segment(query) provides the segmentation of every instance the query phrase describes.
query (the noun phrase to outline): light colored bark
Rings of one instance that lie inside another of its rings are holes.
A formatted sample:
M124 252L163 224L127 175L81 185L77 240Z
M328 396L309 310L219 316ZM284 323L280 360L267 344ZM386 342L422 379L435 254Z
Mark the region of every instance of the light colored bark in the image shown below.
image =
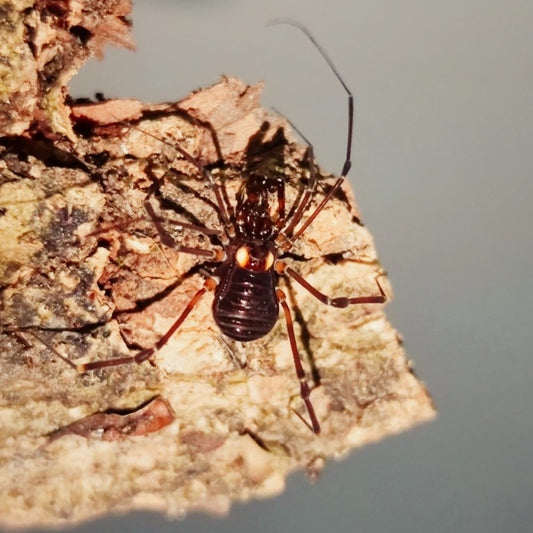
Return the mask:
M79 375L57 356L57 352L76 362L126 356L153 344L170 326L202 283L199 258L163 246L142 204L154 186L166 203L151 199L159 214L182 220L196 219L209 227L221 227L209 185L173 147L178 144L211 168L215 177L225 184L230 199L251 170L286 176L289 206L308 171L303 157L305 148L291 141L286 122L259 107L260 86L247 86L232 77L172 105L147 105L126 100L62 108L62 117L72 117L53 143L38 142L29 135L11 140L0 152L0 391L0 521L5 525L29 526L74 523L104 513L148 508L179 516L193 509L225 514L232 502L279 494L289 473L302 467L314 478L329 458L340 459L353 449L430 419L436 414L425 388L413 374L395 330L387 322L382 305L359 305L341 309L326 307L295 283L280 283L290 297L298 343L309 376L312 361L321 379L311 396L323 429L318 437L300 419L305 417L282 315L272 333L259 341L243 344L224 339L212 319L211 293L204 297L180 329L149 363L124 365ZM359 214L348 187L329 203L294 248L295 253L306 260L286 260L315 287L332 296L377 294L375 276L381 270L369 232L357 222ZM166 224L176 241L192 246L210 247L206 237ZM166 400L172 415L149 410L150 429L144 425L146 413L137 409L156 396ZM100 414L112 410L133 411L130 419ZM20 109L14 124L29 124ZM186 208L189 219L168 207ZM380 281L390 296L389 286L383 277ZM260 140L252 151L250 139Z

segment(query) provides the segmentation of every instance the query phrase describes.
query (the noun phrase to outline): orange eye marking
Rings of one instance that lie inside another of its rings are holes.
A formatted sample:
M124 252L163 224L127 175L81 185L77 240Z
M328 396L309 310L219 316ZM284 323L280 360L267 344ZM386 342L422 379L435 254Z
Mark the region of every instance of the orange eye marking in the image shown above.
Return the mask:
M270 269L274 262L274 257L273 253L269 251L267 254L265 261L265 270L266 270Z
M247 247L243 246L242 246L237 249L237 250L235 254L235 258L239 266L243 268L247 266L249 262L249 253Z

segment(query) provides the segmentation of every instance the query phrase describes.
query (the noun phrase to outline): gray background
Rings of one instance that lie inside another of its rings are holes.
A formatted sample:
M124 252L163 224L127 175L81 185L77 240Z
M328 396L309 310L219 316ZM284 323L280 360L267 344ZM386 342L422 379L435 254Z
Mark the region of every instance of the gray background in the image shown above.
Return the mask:
M346 107L345 94L307 40L291 27L264 27L272 17L291 16L307 25L328 51L358 98L354 166L350 176L366 223L374 235L381 258L394 284L395 300L389 307L390 320L405 336L407 350L441 411L437 421L352 454L341 463L329 462L318 485L310 486L302 473L290 478L285 493L276 499L236 505L225 520L193 515L178 523L150 513L108 518L80 527L76 531L137 531L301 532L529 532L533 530L533 450L531 318L533 308L531 210L533 195L532 157L533 109L533 6L530 0L362 1L353 0L169 1L137 2L134 12L134 32L139 52L107 49L105 62L90 62L71 86L76 97L102 90L107 96L136 97L152 101L178 100L192 89L212 84L221 73L237 75L250 82L266 80L266 102L290 117L314 144L319 162L327 169L339 173L345 142Z

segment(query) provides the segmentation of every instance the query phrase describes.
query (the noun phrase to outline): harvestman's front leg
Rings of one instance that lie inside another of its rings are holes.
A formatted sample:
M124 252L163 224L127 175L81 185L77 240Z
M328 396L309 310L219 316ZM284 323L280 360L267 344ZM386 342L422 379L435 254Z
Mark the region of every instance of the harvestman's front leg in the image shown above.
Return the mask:
M310 394L311 390L307 381L304 368L303 368L295 336L292 317L289 307L286 301L286 295L281 289L277 289L276 294L281 305L284 313L291 349L293 357L296 373L300 383L300 395L305 405L311 421L312 431L316 434L320 434L320 425L312 404L310 398Z

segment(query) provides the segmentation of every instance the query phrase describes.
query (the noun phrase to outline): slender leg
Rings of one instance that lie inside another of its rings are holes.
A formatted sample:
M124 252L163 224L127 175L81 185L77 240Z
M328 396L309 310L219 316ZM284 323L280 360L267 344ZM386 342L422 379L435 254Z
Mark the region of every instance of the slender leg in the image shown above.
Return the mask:
M44 339L39 335L30 329L26 329L23 333L28 333L35 338L57 357L63 361L68 365L77 370L77 365L72 361L60 353L50 343Z
M166 246L181 252L211 258L217 257L218 250L208 250L197 247L189 247L178 244L164 228L161 223L168 220L157 215L148 199L144 205L158 232L161 243ZM221 232L220 231L195 225L177 221L177 224L181 227L198 231L207 235L215 235L220 236Z
M304 223L292 237L292 241L296 241L302 235L309 225L313 222L316 217L322 210L325 206L338 190L344 181L345 176L339 177L330 190Z
M231 226L227 209L219 183L214 178L210 171L191 155L177 144L174 147L184 158L196 167L209 182L214 192L223 223L227 226Z
M300 356L295 337L292 316L288 305L286 301L286 297L284 293L280 288L276 292L278 300L282 307L285 317L289 339L295 367L296 373L300 383L300 395L307 409L311 422L312 431L316 434L320 434L320 425L310 399L310 388L306 378L305 372L301 362Z
M281 18L271 21L271 25L283 24L292 26L298 29L305 34L328 65L330 69L342 86L348 97L348 128L345 157L340 176L334 184L332 188L301 227L296 232L291 239L292 242L296 241L303 233L337 191L346 177L351 167L351 153L353 141L354 111L354 99L352 93L340 75L333 62L324 49L316 40L306 27L294 20L287 18ZM296 224L291 222L290 230L294 230ZM302 214L306 206L303 201L301 205L303 205ZM309 145L311 144L302 136ZM286 235L290 236L290 231Z
M221 248L209 250L197 247L189 247L181 245L175 242L170 235L166 234L164 239L160 233L160 240L163 245L181 252L204 257L211 259L216 259L219 257L224 257L224 253ZM120 229L121 225L117 223L111 226L89 233L88 236L94 236L115 229ZM140 221L145 219L139 219Z
M223 231L220 230L209 228L205 226L184 222L180 220L174 219L167 217L163 217L155 213L154 209L149 200L146 200L144 203L146 211L147 211L151 219L155 222L164 222L172 225L179 229L189 229L196 232L206 235L221 236ZM161 227L162 232L166 233L164 229Z
M182 324L206 292L214 290L217 284L215 278L210 277L205 282L202 288L198 290L176 320L164 335L150 348L144 349L132 356L77 364L62 355L49 343L33 332L29 332L52 352L66 363L81 373L102 368L134 363L141 363L149 359L169 341L172 336Z
M127 127L133 127L139 131L171 147L178 152L202 174L208 181L214 192L218 208L223 222L228 227L232 226L228 215L227 207L224 201L223 194L220 186L211 173L204 165L188 152L177 144L169 142L169 141L159 137L139 127L124 123Z
M306 27L293 19L280 17L271 21L268 25L288 25L296 28L306 35L315 48L325 61L334 75L342 86L348 97L348 131L346 145L346 154L341 173L342 178L347 175L351 167L351 150L353 142L354 107L354 99L351 91L339 73L332 60L323 48Z
M305 211L308 207L313 197L316 187L318 175L314 161L314 156L313 147L301 133L300 134L308 144L308 149L306 153L306 156L309 162L310 170L310 177L299 204L290 222L284 230L283 233L286 237L291 238L293 232L296 226L300 221Z
M299 274L291 268L286 266L281 260L276 263L276 271L280 274L287 274L312 294L316 298L324 304L339 308L344 308L349 305L371 303L384 303L387 301L387 297L379 281L382 274L378 274L375 279L376 284L379 290L380 294L376 295L352 297L338 297L332 298L326 295L317 289L307 281Z
M116 222L97 229L85 235L88 236L97 236L103 233L113 230L119 230L127 228L132 225L138 222L145 222L147 218L143 217L137 217L133 218L123 219Z

